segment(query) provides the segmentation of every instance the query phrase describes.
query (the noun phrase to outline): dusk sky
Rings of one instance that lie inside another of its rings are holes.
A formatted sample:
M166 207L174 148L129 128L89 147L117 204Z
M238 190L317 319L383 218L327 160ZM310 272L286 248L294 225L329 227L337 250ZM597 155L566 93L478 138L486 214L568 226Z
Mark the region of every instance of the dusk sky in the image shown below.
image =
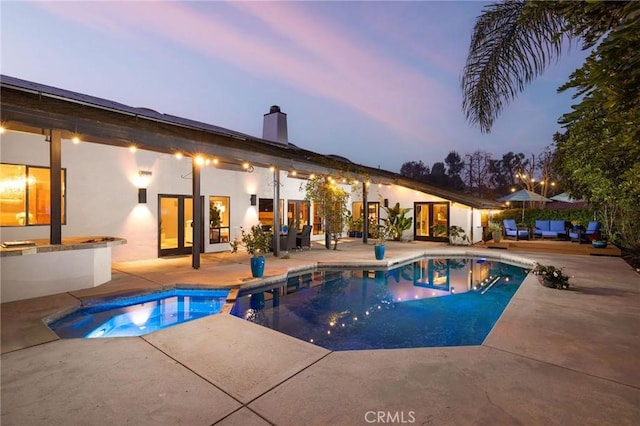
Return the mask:
M341 155L357 163L398 172L403 162L422 161L429 167L455 149L462 157L476 150L488 151L497 158L509 151L538 154L552 142L552 134L561 129L556 120L572 105L571 93L557 94L556 90L581 63L586 55L575 46L502 112L488 136L466 123L461 107L460 79L468 48L473 25L485 2L212 2L85 1L81 2L13 2L1 1L1 70L2 74L196 120L261 137L263 116L272 105L279 105L288 118L289 141L302 148L325 154Z

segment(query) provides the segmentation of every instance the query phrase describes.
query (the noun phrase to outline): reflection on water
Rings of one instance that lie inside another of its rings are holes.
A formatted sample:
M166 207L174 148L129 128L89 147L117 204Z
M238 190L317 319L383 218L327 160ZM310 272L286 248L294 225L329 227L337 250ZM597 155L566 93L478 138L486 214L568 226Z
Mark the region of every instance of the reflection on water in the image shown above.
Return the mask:
M468 345L481 344L528 272L522 268L482 259L424 259L391 270L319 271L289 278L282 286L244 295L235 304L233 314L256 323L333 350Z

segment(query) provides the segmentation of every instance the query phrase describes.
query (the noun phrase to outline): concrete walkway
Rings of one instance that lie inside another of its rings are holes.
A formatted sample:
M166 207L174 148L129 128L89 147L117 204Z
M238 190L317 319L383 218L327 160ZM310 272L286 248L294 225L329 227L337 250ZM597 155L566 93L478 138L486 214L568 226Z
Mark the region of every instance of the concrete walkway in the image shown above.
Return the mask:
M564 267L574 287L570 292L543 288L533 275L527 278L482 346L333 352L226 314L215 315L136 338L59 340L42 322L42 318L63 310L73 309L86 299L184 284L213 286L254 285L260 282L250 278L248 255L240 254L202 255L202 268L193 271L188 257L115 264L112 282L96 288L2 305L1 425L13 425L289 425L429 424L438 425L633 425L640 419L640 275L619 258L531 253L512 253L500 250L469 249L414 243L388 243L386 263L397 263L425 253L435 255L464 252L525 262L538 261ZM344 243L334 252L315 245L310 251L292 253L290 259L267 258L266 280L277 280L289 270L298 270L325 263L383 263L373 260L373 248L359 243Z

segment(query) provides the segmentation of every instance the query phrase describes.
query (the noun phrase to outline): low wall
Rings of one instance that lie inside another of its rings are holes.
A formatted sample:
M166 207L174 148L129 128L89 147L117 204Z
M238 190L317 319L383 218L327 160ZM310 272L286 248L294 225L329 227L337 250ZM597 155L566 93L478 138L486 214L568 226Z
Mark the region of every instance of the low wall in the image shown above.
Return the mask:
M0 250L0 261L1 271L0 278L2 303L88 288L97 286L111 280L111 246L127 243L124 239L120 239L104 237L95 238L87 237L65 242L59 245L38 244L32 247L9 248Z

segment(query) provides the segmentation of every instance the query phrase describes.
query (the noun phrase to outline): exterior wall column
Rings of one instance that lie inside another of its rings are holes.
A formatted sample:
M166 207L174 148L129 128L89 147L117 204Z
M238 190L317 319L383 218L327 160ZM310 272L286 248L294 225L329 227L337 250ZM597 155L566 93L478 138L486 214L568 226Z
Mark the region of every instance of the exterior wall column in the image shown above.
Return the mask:
M61 244L62 209L61 202L62 198L61 167L61 132L58 130L50 130L49 138L50 146L50 209L50 244Z
M281 215L279 202L280 198L280 171L279 167L274 167L273 175L274 183L274 202L273 209L274 215L273 234L273 238L274 256L279 257L281 248L280 245L280 215Z
M368 205L367 182L363 180L363 208L362 206L363 212L363 244L367 244L368 242L369 225L368 220Z
M193 269L199 269L200 265L200 261L201 243L203 239L203 224L202 211L201 188L201 168L198 162L197 156L192 156L192 191L193 209L192 218L193 216L192 229L193 234L192 243L192 265Z

